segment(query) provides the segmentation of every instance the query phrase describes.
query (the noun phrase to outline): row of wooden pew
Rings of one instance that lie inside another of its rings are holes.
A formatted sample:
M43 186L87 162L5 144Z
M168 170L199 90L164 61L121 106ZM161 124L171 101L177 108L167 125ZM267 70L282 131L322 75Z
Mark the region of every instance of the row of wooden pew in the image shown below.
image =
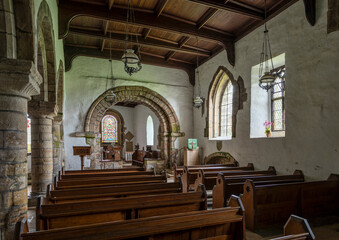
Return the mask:
M73 240L78 239L211 239L245 239L245 210L239 197L231 195L221 208L207 210L207 192L204 184L198 184L193 192L185 190L180 175L175 183L168 183L166 173L160 176L156 176L153 171L147 171L141 168L124 168L119 170L102 170L62 171L53 183L49 185L46 196L39 199L37 207L37 232L29 232L24 220L18 222L14 239L69 239ZM285 236L277 239L315 239L305 220L292 216L285 228Z
M327 180L319 181L305 182L303 172L296 169L292 175L277 175L276 171L274 167L269 167L267 171L255 171L252 163L246 167L212 166L203 166L175 167L176 175L182 177L184 191L190 191L195 189L200 184L204 184L206 190L213 190L209 196L212 197L213 208L217 208L224 207L232 194L240 196L245 208L246 222L246 227L254 232L259 228L274 224L282 224L292 213L307 218L312 218L320 216L339 215L339 175L331 174Z

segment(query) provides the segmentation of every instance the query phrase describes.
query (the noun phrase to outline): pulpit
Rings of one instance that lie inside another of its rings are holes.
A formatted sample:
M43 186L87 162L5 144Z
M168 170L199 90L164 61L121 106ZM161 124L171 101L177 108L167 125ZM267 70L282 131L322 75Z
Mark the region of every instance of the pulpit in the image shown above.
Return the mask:
M84 156L87 156L91 154L91 147L85 146L73 146L73 155L77 155L80 156L81 160L81 170L84 170Z

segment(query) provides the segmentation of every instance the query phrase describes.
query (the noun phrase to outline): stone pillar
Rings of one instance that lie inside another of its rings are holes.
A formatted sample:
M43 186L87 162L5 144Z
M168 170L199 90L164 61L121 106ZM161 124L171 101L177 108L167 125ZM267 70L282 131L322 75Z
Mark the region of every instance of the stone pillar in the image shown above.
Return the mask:
M63 152L63 146L61 130L62 119L62 115L58 115L58 117L54 118L52 127L53 137L53 177L56 176L61 169L62 168Z
M11 59L1 59L0 62L0 196L0 239L12 239L16 221L27 213L27 102L31 95L39 94L39 85L43 80L31 61Z
M46 102L42 101L30 101L28 107L29 105L29 113L31 120L31 157L32 167L31 171L32 179L32 188L31 197L39 196L46 193L47 185L52 182L53 168L53 141L52 128L53 118L56 114L57 108L55 103Z

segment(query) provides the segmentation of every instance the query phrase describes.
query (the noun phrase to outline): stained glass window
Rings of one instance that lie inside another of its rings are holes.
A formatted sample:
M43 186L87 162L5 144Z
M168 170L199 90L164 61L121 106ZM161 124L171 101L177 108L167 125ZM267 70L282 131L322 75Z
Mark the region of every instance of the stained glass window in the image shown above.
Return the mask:
M285 129L285 106L284 102L285 96L285 67L280 67L277 72L277 76L275 80L275 84L273 89L271 92L271 103L272 123L272 131L284 131Z
M118 124L117 120L114 116L110 115L106 115L102 120L102 141L105 142L117 142L118 140Z
M223 137L228 136L232 136L232 124L233 96L233 87L230 80L228 83L223 94L221 102L221 107L220 126L220 136Z

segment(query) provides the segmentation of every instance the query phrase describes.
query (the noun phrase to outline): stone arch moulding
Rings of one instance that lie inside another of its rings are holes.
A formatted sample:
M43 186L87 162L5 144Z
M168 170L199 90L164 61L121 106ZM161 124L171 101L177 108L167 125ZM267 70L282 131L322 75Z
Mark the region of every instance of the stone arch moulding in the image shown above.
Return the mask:
M48 102L56 103L57 99L56 100L57 95L56 90L57 89L56 84L56 72L55 53L55 49L53 25L52 16L48 5L45 0L40 4L37 16L37 32L38 36L43 35L44 45L46 53L47 67L47 73L48 75L46 81L48 81L47 92L48 90Z
M62 115L63 113L63 98L64 90L63 92L64 78L64 69L62 60L60 60L57 75L56 77L57 81L57 87L56 92L57 94L56 99L58 107L58 115Z
M112 89L116 95L115 103L124 102L133 102L144 105L152 110L158 118L160 123L160 147L162 155L167 165L171 166L176 161L175 156L174 142L176 138L184 136L184 133L180 132L180 125L176 114L173 108L166 99L159 94L145 87L137 86L120 86ZM96 135L100 132L100 128L101 120L105 113L111 106L105 99L111 89L109 89L96 99L92 104L87 113L84 129L87 134Z
M237 166L239 166L239 164L230 153L226 152L216 152L209 155L210 156L205 157L204 162L206 164L226 164L233 163Z
M209 86L207 101L206 103L207 109L206 125L204 133L205 137L211 137L211 124L213 124L213 107L215 103L212 100L216 93L223 76L226 74L231 82L233 86L233 111L232 116L233 114L232 121L232 137L236 137L236 125L237 119L236 117L239 110L243 109L243 104L247 99L247 95L246 90L243 79L239 76L237 80L236 80L231 72L227 68L223 66L219 66L213 77L211 82Z

